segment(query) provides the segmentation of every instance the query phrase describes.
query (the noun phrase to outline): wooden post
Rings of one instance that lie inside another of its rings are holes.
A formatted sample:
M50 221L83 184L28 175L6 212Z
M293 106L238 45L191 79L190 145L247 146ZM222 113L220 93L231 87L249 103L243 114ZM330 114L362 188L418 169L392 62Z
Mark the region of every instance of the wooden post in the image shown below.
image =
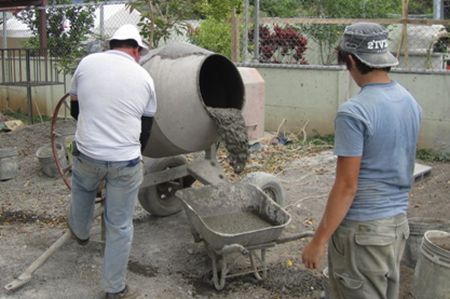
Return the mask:
M239 42L240 44L239 35L239 27L240 23L238 18L236 14L236 10L235 6L232 10L231 23L231 60L235 63L239 62L239 57L240 47Z
M48 0L42 0L41 2L41 6L42 6L39 10L39 26L38 30L39 34L39 38L41 53L43 53L47 48L47 20L46 7L48 4Z

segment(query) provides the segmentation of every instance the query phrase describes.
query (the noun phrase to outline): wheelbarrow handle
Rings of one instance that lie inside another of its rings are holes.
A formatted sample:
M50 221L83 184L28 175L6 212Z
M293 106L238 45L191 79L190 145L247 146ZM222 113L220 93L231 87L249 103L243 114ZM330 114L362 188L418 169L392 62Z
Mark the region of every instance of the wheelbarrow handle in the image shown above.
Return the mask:
M275 243L280 244L305 238L314 236L314 232L312 231L305 231L305 232L298 234L282 238L275 240Z

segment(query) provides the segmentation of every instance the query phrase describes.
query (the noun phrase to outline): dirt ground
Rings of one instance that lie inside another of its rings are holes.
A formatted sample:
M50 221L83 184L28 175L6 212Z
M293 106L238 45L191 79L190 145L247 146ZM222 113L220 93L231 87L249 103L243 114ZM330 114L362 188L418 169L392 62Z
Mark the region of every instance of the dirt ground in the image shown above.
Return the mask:
M69 192L60 177L50 178L43 174L35 154L39 147L50 142L49 122L30 126L8 133L0 133L0 147L16 147L19 153L18 174L14 179L0 182L0 298L102 298L102 291L99 286L102 264L102 245L99 225L93 229L91 241L87 246L81 247L73 241L67 242L40 268L35 272L31 280L21 288L8 294L3 287L19 275L57 239L64 233ZM219 292L210 284L211 270L210 260L202 243L195 243L190 232L190 226L184 212L161 218L151 216L138 205L135 214L135 235L129 265L128 284L139 291L139 298L311 298L320 298L325 281L321 272L326 265L322 263L321 269L314 271L305 270L300 259L300 253L306 241L300 240L277 245L267 251L268 272L266 279L259 281L252 275L228 278L224 289ZM293 220L283 232L283 237L313 229L317 226L330 188L333 182L335 158L329 149L318 153L299 156L283 164L277 173L286 191L284 206ZM409 217L432 217L448 219L448 203L450 191L450 163L423 163L433 167L431 173L417 180L412 193ZM407 298L412 282L414 271L403 266L401 298ZM248 258L237 255L232 257L232 270L248 268ZM251 154L267 160L262 153ZM70 126L74 123L64 123L60 126Z

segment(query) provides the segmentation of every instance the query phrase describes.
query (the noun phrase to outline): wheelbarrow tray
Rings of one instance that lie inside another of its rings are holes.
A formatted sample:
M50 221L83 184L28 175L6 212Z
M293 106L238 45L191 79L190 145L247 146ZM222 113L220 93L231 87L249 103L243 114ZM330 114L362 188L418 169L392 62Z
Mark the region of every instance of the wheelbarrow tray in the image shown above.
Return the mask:
M220 250L227 245L238 244L245 247L263 244L272 242L278 238L291 219L289 214L258 187L248 183L209 185L199 188L188 188L177 191L176 195L181 201L195 238L205 241L209 247L215 250Z

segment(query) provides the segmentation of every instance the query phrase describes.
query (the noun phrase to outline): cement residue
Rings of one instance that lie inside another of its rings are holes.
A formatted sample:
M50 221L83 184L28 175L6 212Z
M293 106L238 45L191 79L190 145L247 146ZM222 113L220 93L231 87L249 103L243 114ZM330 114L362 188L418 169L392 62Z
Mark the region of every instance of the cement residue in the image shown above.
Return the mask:
M146 265L142 264L137 261L134 261L130 260L128 264L128 270L136 274L141 275L147 277L156 277L158 274L158 268L151 265Z
M432 237L430 238L430 242L439 247L450 252L450 236L446 236L444 237Z
M280 290L282 294L294 294L298 298L319 298L319 295L324 288L324 278L320 275L315 275L312 271L300 269L296 267L289 267L283 264L278 264L276 265L272 265L268 270L268 275L267 279L263 280L262 285L264 288L271 289L276 289Z
M270 227L273 225L271 223L263 219L258 215L254 212L239 212L237 213L231 213L206 217L202 218L205 223L210 229L219 233L230 234L236 234L253 231Z
M155 50L150 50L148 54L141 58L140 64L143 65L156 56L160 56L162 60L163 59L176 59L193 55L204 55L204 56L213 54L213 52L207 50L197 46L190 44L182 42L172 42L167 45L163 47L154 49Z
M236 173L239 173L244 170L249 155L248 146L248 138L246 130L245 122L240 110L233 108L217 108L207 107L207 111L216 123L218 127L218 133L220 138L224 143L229 154L228 158L231 165Z

